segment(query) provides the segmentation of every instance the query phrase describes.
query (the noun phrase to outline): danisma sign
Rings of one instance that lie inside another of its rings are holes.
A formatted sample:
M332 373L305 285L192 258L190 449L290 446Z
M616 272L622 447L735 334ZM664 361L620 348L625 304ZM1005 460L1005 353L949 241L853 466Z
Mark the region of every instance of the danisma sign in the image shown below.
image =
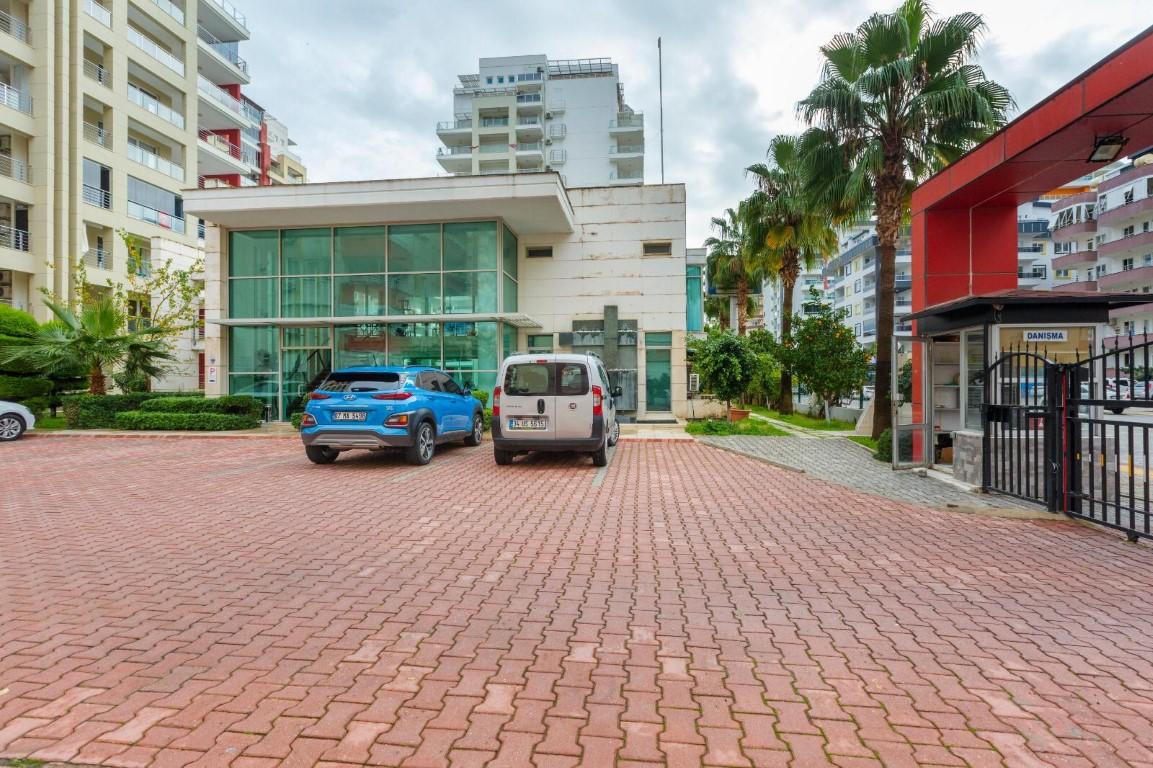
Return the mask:
M1065 342L1069 339L1067 330L1059 329L1035 329L1025 331L1025 339L1026 343L1044 343Z

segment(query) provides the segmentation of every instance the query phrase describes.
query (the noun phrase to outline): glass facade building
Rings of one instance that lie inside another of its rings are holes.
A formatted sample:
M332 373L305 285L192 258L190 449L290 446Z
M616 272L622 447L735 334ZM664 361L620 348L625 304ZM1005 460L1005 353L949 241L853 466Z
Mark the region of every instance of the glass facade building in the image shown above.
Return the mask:
M501 321L498 315L518 312L518 246L516 234L499 221L456 221L442 223L233 231L229 233L227 287L229 321L246 321L227 328L229 393L255 395L265 401L273 418L285 419L299 410L302 395L331 369L363 365L433 365L447 370L462 386L492 391L502 352L516 349L516 328Z

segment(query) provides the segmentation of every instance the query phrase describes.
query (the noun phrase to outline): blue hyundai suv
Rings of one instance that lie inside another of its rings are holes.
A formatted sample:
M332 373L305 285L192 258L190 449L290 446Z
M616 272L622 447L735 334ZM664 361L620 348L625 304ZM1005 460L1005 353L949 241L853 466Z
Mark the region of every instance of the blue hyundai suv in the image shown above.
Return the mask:
M444 372L430 367L356 367L334 371L311 393L302 419L300 432L308 459L317 464L331 464L344 450L402 448L410 464L428 465L438 444L459 440L470 446L480 445L484 432L482 403Z

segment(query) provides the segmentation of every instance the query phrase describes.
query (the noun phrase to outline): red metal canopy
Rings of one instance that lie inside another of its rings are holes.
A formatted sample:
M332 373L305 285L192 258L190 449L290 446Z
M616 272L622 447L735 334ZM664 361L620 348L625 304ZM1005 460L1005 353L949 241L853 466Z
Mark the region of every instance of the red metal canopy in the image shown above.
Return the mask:
M1153 26L1021 116L915 190L912 199L913 311L963 296L1013 288L1017 286L1017 241L1016 208L1103 165L1086 162L1099 138L1116 134L1127 137L1126 153L1153 146Z

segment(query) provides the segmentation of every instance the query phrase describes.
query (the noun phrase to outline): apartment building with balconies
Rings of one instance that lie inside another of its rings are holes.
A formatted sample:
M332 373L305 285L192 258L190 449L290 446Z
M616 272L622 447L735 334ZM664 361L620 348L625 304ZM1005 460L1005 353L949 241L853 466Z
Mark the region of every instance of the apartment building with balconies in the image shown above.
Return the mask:
M42 321L49 316L39 293L74 294L81 279L94 294L126 281L129 268L146 275L151 264L172 259L174 267L191 266L201 249L198 220L185 216L182 191L194 187L269 183L261 161L262 114L240 92L251 78L238 47L250 37L246 18L227 0L7 0L0 11L0 301L29 311ZM199 334L193 331L177 347L181 368L162 384L189 389L198 385ZM127 233L142 255L141 263L132 265L120 232Z
M444 145L437 152L437 159L443 170L450 175L476 175L556 171L569 187L631 185L644 184L644 116L626 104L617 66L608 59L549 60L544 54L479 59L478 73L459 75L460 84L453 89L454 117L438 124L437 133Z
M840 232L840 252L824 265L823 275L826 282L825 299L837 310L845 312L844 324L852 329L859 343L866 344L874 343L876 338L877 262L879 255L879 243L874 222L861 222ZM911 329L904 317L912 312L912 256L908 230L902 232L897 245L894 279L894 327L897 332L905 332Z

